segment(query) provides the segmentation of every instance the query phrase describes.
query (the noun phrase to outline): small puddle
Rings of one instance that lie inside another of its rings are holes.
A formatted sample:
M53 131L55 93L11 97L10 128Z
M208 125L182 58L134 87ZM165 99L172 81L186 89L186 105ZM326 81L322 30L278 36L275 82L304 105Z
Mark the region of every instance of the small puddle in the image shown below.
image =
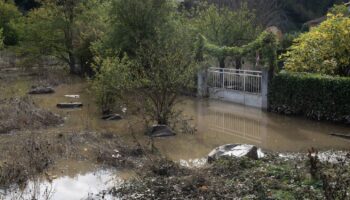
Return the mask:
M125 180L129 178L129 174L126 172L119 172L115 170L109 169L101 169L93 172L89 172L82 174L77 174L73 176L63 176L55 179L51 181L45 180L40 179L35 181L30 181L25 188L19 189L12 189L5 191L0 189L0 199L7 200L22 199L49 200L75 200L96 199L100 199L111 200L116 198L108 194L107 190L109 190L113 187L117 187L122 184ZM104 190L106 194L103 194Z

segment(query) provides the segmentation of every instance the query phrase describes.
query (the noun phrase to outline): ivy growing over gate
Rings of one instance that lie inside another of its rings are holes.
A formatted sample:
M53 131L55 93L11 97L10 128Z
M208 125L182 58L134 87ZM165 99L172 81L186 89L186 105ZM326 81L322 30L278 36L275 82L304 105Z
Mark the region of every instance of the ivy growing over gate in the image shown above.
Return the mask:
M278 43L276 37L273 33L268 31L264 31L253 41L245 45L239 47L235 46L234 47L222 46L221 47L214 44L207 40L203 35L199 34L196 44L196 58L199 62L204 60L204 53L217 58L218 60L223 59L229 56L234 57L242 57L247 55L250 53L258 51L262 55L263 59L262 60L268 64L269 68L269 74L272 76L277 65L277 45Z

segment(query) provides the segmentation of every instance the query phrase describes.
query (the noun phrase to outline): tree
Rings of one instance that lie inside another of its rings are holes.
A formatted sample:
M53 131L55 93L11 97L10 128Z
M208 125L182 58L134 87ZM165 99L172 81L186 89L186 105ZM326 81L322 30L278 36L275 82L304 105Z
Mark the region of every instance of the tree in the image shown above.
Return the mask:
M264 27L272 26L276 26L285 32L296 31L300 31L300 30L305 22L324 16L328 9L335 4L343 3L349 1L347 0L279 0L212 0L205 0L204 2L209 2L210 4L218 6L222 8L228 8L234 11L240 9L241 5L245 3L248 5L249 10L251 10L256 16L258 24ZM186 8L190 8L194 6L198 6L200 0L185 0L183 4Z
M200 13L197 22L196 20L196 25L198 32L203 34L208 40L216 45L221 46L241 46L250 42L256 37L260 30L260 29L255 22L255 16L244 4L238 11L233 11L227 8L219 8L212 5ZM223 68L225 67L225 62L226 56L221 57L217 57L220 67ZM236 68L241 68L241 56L235 57L236 63Z
M288 52L284 54L285 62L285 69L289 71L298 72L305 72L335 75L350 76L350 59L349 55L350 49L350 18L346 17L342 14L332 15L334 14L328 14L327 19L317 27L313 28L309 32L301 34L294 42L294 43Z
M11 1L0 0L0 26L3 30L4 42L5 45L16 45L18 41L18 34L14 27L14 23L15 25L21 17L21 13L18 10L14 3Z
M69 66L70 72L75 74L84 72L84 64L92 62L89 49L90 44L100 38L104 31L105 22L107 17L105 13L108 7L108 1L94 0L85 1L81 0L42 0L40 8L30 11L26 17L25 24L22 28L22 45L21 49L23 53L36 57L40 57L43 55L53 56L61 61L65 62Z
M112 31L111 31L109 40L107 42L111 48L120 50L121 53L127 53L131 57L135 56L138 49L144 42L154 40L154 37L157 33L157 29L167 26L172 16L168 13L173 13L174 5L168 0L114 0L112 3L112 8L110 14Z
M191 86L194 79L195 66L194 61L191 33L189 26L177 11L176 4L170 0L114 0L111 14L111 34L102 42L102 46L97 45L99 51L105 50L104 61L97 62L98 74L107 74L100 77L102 83L104 79L114 78L121 81L113 82L115 89L110 90L116 92L120 89L129 91L129 95L136 99L135 102L138 109L148 121L150 121L168 125L175 115L174 106L178 101L178 97L183 90ZM132 64L122 69L128 69L128 73L118 68L119 64L110 66L116 70L115 75L111 76L107 75L115 72L104 73L104 63L110 63L110 57L122 56L127 54ZM99 84L100 91L103 91L103 84ZM121 99L115 94L117 100ZM123 78L120 75L128 76Z
M195 66L193 54L184 30L180 31L173 30L173 32L169 32L164 35L159 37L155 42L140 49L137 54L137 65L131 70L134 77L135 84L138 88L137 92L140 92L142 98L140 107L150 119L155 121L159 124L169 125L170 121L176 117L175 113L173 109L178 101L178 97L183 90L189 88L193 83L195 72Z
M308 1L302 0L285 0L284 3L284 9L287 14L288 12L288 17L290 18L294 25L294 29L297 28L301 28L304 23L310 20L312 20L323 16L328 12L326 11L336 3L340 3L345 1L343 0L306 0Z

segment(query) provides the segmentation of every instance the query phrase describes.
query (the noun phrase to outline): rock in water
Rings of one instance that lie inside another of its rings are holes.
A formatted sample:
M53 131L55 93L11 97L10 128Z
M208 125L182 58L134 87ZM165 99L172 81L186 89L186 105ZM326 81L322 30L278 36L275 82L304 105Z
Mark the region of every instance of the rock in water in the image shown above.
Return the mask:
M341 133L331 133L330 135L343 138L348 139L350 139L350 132L349 134Z
M223 156L238 157L243 157L245 156L252 159L258 159L264 156L263 152L255 146L254 145L240 144L228 144L216 148L209 153L208 158L208 162L211 163L211 162L216 160Z
M110 114L102 116L103 121L104 120L111 121L119 120L123 119L121 115L117 114Z
M148 134L149 134L150 137L165 137L174 136L176 135L174 131L169 127L165 125L153 125Z
M67 108L71 109L84 107L83 106L83 104L79 102L75 102L73 103L61 103L57 104L57 107L60 108Z
M49 87L36 87L29 91L29 94L50 94L55 92L53 88Z
M77 99L80 98L80 95L63 95L68 98L73 98Z

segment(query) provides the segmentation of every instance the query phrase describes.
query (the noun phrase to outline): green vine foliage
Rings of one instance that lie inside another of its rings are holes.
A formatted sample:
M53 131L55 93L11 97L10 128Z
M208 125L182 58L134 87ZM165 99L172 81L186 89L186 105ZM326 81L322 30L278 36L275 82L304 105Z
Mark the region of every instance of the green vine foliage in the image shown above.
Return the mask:
M245 45L238 47L237 46L233 47L222 46L222 47L213 44L207 40L204 36L200 34L197 41L196 46L197 51L196 52L196 57L198 61L203 61L203 55L206 54L213 56L219 59L225 58L229 56L234 57L242 57L247 55L253 52L260 51L263 56L263 59L268 65L271 70L274 70L277 64L277 52L276 54L277 46L277 41L276 37L272 32L264 31L253 41Z

